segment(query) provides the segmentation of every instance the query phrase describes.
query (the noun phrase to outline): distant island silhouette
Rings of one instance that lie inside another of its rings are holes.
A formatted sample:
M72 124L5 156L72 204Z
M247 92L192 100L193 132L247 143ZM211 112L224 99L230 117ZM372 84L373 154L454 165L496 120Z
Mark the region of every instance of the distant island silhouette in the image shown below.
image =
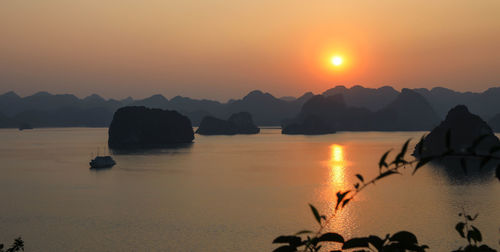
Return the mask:
M286 97L278 98L270 94L256 90L239 99L232 99L225 103L217 101L201 99L194 99L179 96L169 99L159 94L143 99L134 99L130 97L122 100L110 99L105 99L95 94L82 99L70 94L52 94L45 92L39 92L31 96L21 97L12 91L0 95L0 128L17 128L26 123L31 125L35 128L46 127L109 127L115 110L127 106L141 106L171 110L175 110L189 118L194 126L198 126L204 117L211 116L218 118L228 118L231 114L246 111L251 114L256 125L263 126L274 126L294 124L300 124L300 117L307 116L302 112L304 104L315 95L309 91L300 97ZM405 96L416 101L425 100L434 112L425 114L431 118L428 122L436 124L445 117L448 110L459 104L464 104L474 113L488 121L496 131L500 130L497 123L500 112L500 88L491 88L481 93L459 92L444 88L422 89L404 89L400 92L389 86L378 88L365 88L361 86L356 86L349 88L338 86L325 91L321 95L325 97L334 97L341 95L347 111L356 112L339 126L328 130L420 130L431 129L426 125L413 125L412 120L422 117L423 113L410 102L405 100ZM396 124L388 125L359 123L356 118L366 114L380 122L383 118L390 119L397 118ZM440 118L436 123L433 114ZM425 111L430 111L426 104ZM333 121L323 123L328 124Z
M358 107L351 107L347 105L343 94L337 94L328 96L322 95L315 96L305 103L297 117L284 123L282 132L285 134L323 134L338 131L412 131L429 130L439 122L439 118L429 103L421 95L414 91L407 89L403 89L401 93L394 100L378 111L372 111L366 108Z
M224 135L247 134L256 134L260 132L260 129L253 123L252 116L247 112L240 112L231 115L228 120L224 120L210 116L204 117L201 122L199 127L196 132L201 135Z

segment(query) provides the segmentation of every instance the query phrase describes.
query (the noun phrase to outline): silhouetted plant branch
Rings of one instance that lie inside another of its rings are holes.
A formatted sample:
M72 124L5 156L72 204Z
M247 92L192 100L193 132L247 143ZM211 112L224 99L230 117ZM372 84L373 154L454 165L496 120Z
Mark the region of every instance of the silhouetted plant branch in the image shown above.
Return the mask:
M4 244L0 244L0 252L11 252L24 251L24 242L21 237L17 237L19 238L16 238L11 246L5 250L4 249Z
M458 249L452 252L495 252L495 250L486 245L479 245L482 241L482 235L478 228L471 224L478 216L478 214L472 216L466 214L464 209L458 216L465 218L463 222L458 222L455 227L455 229L463 239L466 239L468 244L466 246L462 246Z
M429 246L419 244L416 236L408 231L400 231L391 236L389 234L383 239L374 235L353 238L346 241L342 235L330 232L323 233L324 228L335 218L337 212L341 210L349 203L362 191L368 186L374 184L378 181L394 174L401 174L400 170L411 166L413 168L412 176L422 167L430 162L447 158L460 158L462 169L467 173L467 167L466 158L481 158L480 169L492 160L500 160L500 157L493 154L500 151L500 146L495 146L491 148L488 154L481 154L477 152L477 148L481 142L487 135L482 136L475 140L472 144L465 152L462 150L456 151L451 148L451 133L449 130L446 135L446 151L440 155L428 156L423 156L423 152L425 136L424 134L417 145L416 154L419 158L407 160L406 156L411 139L408 139L403 145L400 151L391 162L386 161L392 149L386 152L382 155L378 164L379 175L365 182L364 177L360 174L355 174L359 182L354 184L353 189L345 191L338 191L336 194L337 200L334 212L331 216L321 215L313 205L309 204L314 217L320 226L316 232L305 230L298 232L294 235L284 236L277 237L272 243L285 244L275 249L274 252L284 252L307 251L312 252L319 251L323 244L332 242L342 245L342 250L337 251L356 249L356 251L425 251ZM465 219L465 222L458 222L456 229L463 226L467 232L467 239L469 243L465 248L468 250L461 250L462 246L457 252L466 251L495 251L485 245L477 246L478 242L482 240L481 234L476 227L469 225L467 221L473 221L478 216L472 217L461 212ZM500 181L500 164L496 169L496 176ZM465 235L459 231L460 235L465 238ZM307 235L304 240L300 235ZM470 243L474 240L474 244Z

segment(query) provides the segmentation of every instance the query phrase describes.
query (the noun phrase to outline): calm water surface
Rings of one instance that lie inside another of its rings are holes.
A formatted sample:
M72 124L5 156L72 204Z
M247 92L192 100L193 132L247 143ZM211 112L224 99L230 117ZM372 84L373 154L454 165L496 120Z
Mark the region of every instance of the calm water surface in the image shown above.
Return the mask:
M347 132L322 136L282 136L279 129L264 129L261 134L250 136L197 136L193 145L185 148L144 152L114 154L117 165L111 169L98 171L89 170L90 154L99 148L103 149L107 140L107 129L67 128L61 129L38 129L30 131L0 130L0 242L9 243L19 235L25 240L27 251L270 251L274 246L270 243L277 235L293 233L300 230L317 228L307 204L312 202L321 212L332 212L337 190L350 188L356 181L355 174L362 173L367 178L377 175L379 157L390 148L398 149L407 138L419 139L423 132L385 133L376 132L354 133ZM364 191L328 228L348 236L374 234L383 235L401 230L413 231L433 251L445 251L457 248L460 241L453 227L463 206L469 213L480 213L476 226L480 228L487 243L498 249L500 218L500 184L493 179L468 183L458 183L431 167L425 167L416 174L390 177Z

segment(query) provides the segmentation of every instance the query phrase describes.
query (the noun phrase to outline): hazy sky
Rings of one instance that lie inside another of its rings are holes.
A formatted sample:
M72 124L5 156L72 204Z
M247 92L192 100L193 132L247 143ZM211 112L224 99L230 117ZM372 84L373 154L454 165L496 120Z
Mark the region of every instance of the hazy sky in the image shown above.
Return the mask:
M56 93L73 93L83 97L95 92L106 97L121 98L130 95L139 99L159 92L168 97L180 95L224 100L231 97L239 97L256 88L278 96L289 95L297 96L306 91L320 92L338 84L374 87L391 85L397 88L442 86L460 90L480 91L493 86L500 86L500 0L444 0L434 1L380 0L275 0L197 0L0 0L0 93L13 90L22 95L28 95L41 90ZM327 63L332 55L343 56L345 64L336 68Z

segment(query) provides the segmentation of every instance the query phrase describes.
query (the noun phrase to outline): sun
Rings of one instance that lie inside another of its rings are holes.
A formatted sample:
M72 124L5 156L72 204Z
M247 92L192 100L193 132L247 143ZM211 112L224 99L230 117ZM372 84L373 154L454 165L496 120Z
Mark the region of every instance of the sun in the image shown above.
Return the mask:
M331 59L331 64L335 66L339 66L342 65L343 61L343 59L339 56L333 56Z

